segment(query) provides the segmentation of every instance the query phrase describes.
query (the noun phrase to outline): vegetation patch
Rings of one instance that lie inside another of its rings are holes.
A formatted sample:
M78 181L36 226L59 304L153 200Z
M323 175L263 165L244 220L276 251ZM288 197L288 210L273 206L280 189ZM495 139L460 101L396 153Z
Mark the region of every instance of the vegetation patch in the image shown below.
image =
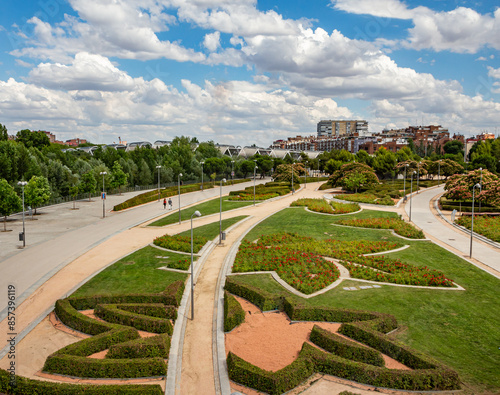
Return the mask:
M291 203L291 207L303 206L308 208L309 210L321 213L328 214L345 214L355 212L360 210L360 206L357 204L346 204L334 202L328 203L325 199L303 198L295 201Z
M230 331L242 323L245 319L245 313L239 302L235 298L235 297L227 292L224 292L224 332L229 332Z
M425 239L425 235L422 231L417 229L411 224L397 218L365 218L363 219L341 219L336 222L336 224L365 228L388 229L392 229L401 236L413 239Z
M152 358L160 358L167 359L169 354L171 339L168 334L153 336L154 337L141 338L122 343L116 344L110 347L108 353L106 354L106 358L117 359Z
M285 195L291 192L291 185L286 182L269 182L271 183L261 184L255 186L255 200L267 200L276 197ZM230 191L228 199L230 201L252 201L254 198L254 187L250 186L243 190L235 191ZM298 182L296 186L300 185Z
M356 194L350 194L336 195L335 197L339 199L344 200L360 203L364 203L381 205L385 205L394 206L395 204L390 195L386 195L381 198L373 194L369 193L358 193Z
M474 216L474 232L478 233L496 242L500 242L500 216L491 217L487 216ZM456 219L456 223L460 225L465 227L470 230L471 228L472 218L467 216L461 216Z
M153 242L156 245L163 248L175 251L185 252L187 253L191 252L191 236L173 235L165 235L156 238ZM209 240L205 237L201 236L193 236L193 252L198 253Z

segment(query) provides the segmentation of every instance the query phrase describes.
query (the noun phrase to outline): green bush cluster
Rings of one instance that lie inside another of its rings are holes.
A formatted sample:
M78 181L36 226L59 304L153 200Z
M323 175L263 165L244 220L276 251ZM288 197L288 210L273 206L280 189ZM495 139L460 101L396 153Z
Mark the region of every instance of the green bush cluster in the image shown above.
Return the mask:
M242 323L245 319L245 313L239 302L237 301L235 297L227 292L224 292L224 332L229 332L230 331Z
M186 252L188 253L191 252L191 239L189 236L175 235L170 235L166 234L166 235L161 236L154 239L153 243L158 246L167 249L175 251ZM203 236L194 236L192 240L193 240L193 252L198 253L209 240Z
M375 194L366 192L364 193L350 194L346 194L335 196L342 200L350 201L359 203L363 203L381 205L387 205L394 206L394 202L390 195L384 195L381 197Z
M384 360L380 352L360 345L336 334L323 329L316 325L315 325L310 335L310 341L329 352L344 358L351 360L365 363L376 366L385 366Z
M152 336L154 337L141 338L122 343L116 344L110 347L108 353L106 354L106 358L117 359L152 358L168 358L171 342L171 337L167 334Z
M269 182L269 183L257 185L255 188L256 199L260 200L264 200L279 196L285 195L291 192L291 187L289 183L283 182ZM254 190L253 185L242 190L236 191L231 191L229 194L229 200L249 200L253 199L254 194ZM300 184L298 182L296 186L297 188Z
M257 306L263 311L268 311L277 309L281 304L281 298L258 288L238 281L238 276L230 276L226 278L225 290L233 294L241 297L247 300Z
M13 381L8 371L0 369L0 392L4 394L13 395L40 394L63 395L163 395L164 393L160 385L103 385L81 384L58 383L35 380L19 376L15 376ZM15 386L11 385L15 381Z
M121 309L120 305L108 304L104 304L102 305L98 305L94 311L94 314L105 321L117 324L134 327L139 330L155 333L167 333L171 335L173 331L173 327L169 319L148 316L127 311Z
M157 302L152 304L120 304L120 309L130 312L144 315L154 317L171 319L175 321L177 317L177 309L173 306L166 306Z
M448 199L444 197L441 197L439 202L440 202L441 209L451 211L455 210L463 212L472 212L472 201L459 201ZM499 212L500 208L488 205L489 204L482 203L480 213L488 213ZM475 214L479 212L478 202L476 200L474 210Z

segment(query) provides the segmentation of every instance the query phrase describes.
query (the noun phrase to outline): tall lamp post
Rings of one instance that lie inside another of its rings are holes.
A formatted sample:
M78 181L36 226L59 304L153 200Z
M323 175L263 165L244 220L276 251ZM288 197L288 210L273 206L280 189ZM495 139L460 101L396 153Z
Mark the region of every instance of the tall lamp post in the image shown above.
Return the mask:
M201 187L202 191L204 190L204 186L203 179L204 174L203 167L205 163L204 161L199 162L201 163L202 168L202 172L201 177L202 175L201 182Z
M482 187L482 166L480 169L481 173L480 178L480 184L479 182L481 189ZM478 204L478 210L480 213L481 209L481 202L479 199Z
M181 197L180 188L180 178L182 177L182 173L179 173L178 178L178 199L179 205L178 209L179 215L179 224L181 224L181 200L180 195Z
M225 178L223 178L220 183L220 222L219 241L219 245L223 244L222 243L222 184L227 182Z
M157 165L156 168L158 171L158 201L160 201L160 174L160 170L162 166L161 165Z
M441 160L439 160L438 163L438 181L440 181L440 164Z
M419 192L419 167L421 162L418 162L417 165L417 195Z
M407 169L409 166L408 162L405 166L404 181L404 195L406 198L406 189L405 185L406 181L406 175Z
M470 245L470 258L472 258L472 252L473 236L474 216L474 207L475 191L476 188L479 188L480 192L482 187L480 183L478 183L473 186L473 187L472 214L471 220Z
M231 162L231 181L234 181L234 165L235 161L233 159Z
M305 169L305 188L307 188L307 166Z
M22 200L23 212L22 216L23 222L23 230L22 234L23 248L25 247L25 208L24 201L25 203L24 194L24 188L28 183L25 181L19 181L18 184L19 185L22 187Z
M292 196L294 193L294 179L293 175L294 177L293 170L294 164L294 160L292 160L291 170L292 184L291 183L292 187Z
M101 174L103 177L103 185L102 192L103 210L103 218L105 218L105 198L106 200L105 191L105 181L104 179L107 172L100 172L100 176Z
M254 184L253 193L254 191L253 196L253 204L255 207L255 199L256 189L255 185L256 181L255 179L256 179L257 160L254 160L255 163L254 168Z
M194 274L193 255L193 216L200 217L201 215L200 211L195 211L191 216L191 269L191 320L194 320Z
M411 175L411 184L410 201L410 207L409 220L411 223L412 209L412 189L413 175L417 173L414 170Z

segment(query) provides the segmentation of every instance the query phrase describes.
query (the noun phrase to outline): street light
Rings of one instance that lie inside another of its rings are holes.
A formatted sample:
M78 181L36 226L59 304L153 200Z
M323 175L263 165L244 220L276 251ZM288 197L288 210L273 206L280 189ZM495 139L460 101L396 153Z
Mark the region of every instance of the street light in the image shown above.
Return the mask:
M226 182L226 180L224 177L221 181L220 186L220 223L219 242L219 246L222 242L222 184Z
M482 167L480 169L481 173L480 180L480 184L479 182L481 189L482 187ZM481 202L479 199L478 204L479 207L478 208L479 213L481 210Z
M158 201L160 201L160 170L162 166L157 164L156 169L158 169Z
M234 165L235 161L233 159L231 162L231 181L234 181Z
M193 216L200 217L201 213L199 211L195 211L191 216L191 269L191 320L194 320L194 283L193 252Z
M405 166L404 181L404 194L406 198L406 189L405 185L406 181L406 173L407 169L409 166L408 162Z
M419 167L421 162L418 162L417 165L417 172L418 170L417 177L417 195L419 192Z
M22 200L23 212L22 216L23 222L23 230L22 234L23 248L25 247L25 210L24 201L25 203L24 194L24 188L28 183L25 181L21 181L17 183L22 187Z
M410 207L409 220L411 223L412 206L412 187L413 175L417 173L414 170L411 175L411 185L410 202Z
M256 189L255 185L256 181L255 182L256 176L257 162L258 161L254 159L255 164L254 169L254 184L253 193L254 191L253 196L253 204L255 207L255 199Z
M100 172L100 176L101 174L103 177L103 185L102 192L103 210L103 218L105 218L105 200L106 198L105 193L105 189L104 178L107 173L108 172Z
M307 166L305 169L305 188L307 188Z
M202 175L202 180L201 180L202 182L201 185L202 183L201 187L202 191L204 190L203 177L204 173L203 175L203 165L206 163L203 161L200 162L202 167L202 172L201 177Z
M474 216L474 209L475 189L478 188L479 188L480 192L482 187L481 184L478 183L473 186L473 192L472 211L471 226L471 230L470 235L471 233L470 244L470 258L472 258L472 250L473 236Z
M293 175L294 160L292 160L291 172L292 182L292 195L294 194Z
M181 224L181 205L180 194L181 196L180 189L180 178L182 177L182 173L179 173L178 178L178 199L179 205L178 209L179 213L179 224Z

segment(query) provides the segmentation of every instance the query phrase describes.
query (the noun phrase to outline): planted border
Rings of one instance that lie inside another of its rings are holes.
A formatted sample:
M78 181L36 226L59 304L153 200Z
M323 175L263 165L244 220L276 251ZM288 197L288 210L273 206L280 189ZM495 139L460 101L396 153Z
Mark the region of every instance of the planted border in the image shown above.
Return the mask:
M227 292L224 292L224 331L227 333L245 321L245 313L239 302L235 298L235 297Z
M395 233L401 236L413 239L425 239L424 233L420 230L416 228L411 224L396 218L367 218L363 219L342 219L336 222L336 224L356 227L382 229L393 229Z
M226 280L225 289L229 292L245 299L257 306L263 311L268 311L278 309L282 304L282 299L280 296L276 296L272 294L253 286L239 282L236 276L229 276Z
M168 333L151 337L137 339L122 343L116 344L110 347L108 352L105 358L116 359L151 358L159 357L164 359L168 358L171 343L171 339Z

